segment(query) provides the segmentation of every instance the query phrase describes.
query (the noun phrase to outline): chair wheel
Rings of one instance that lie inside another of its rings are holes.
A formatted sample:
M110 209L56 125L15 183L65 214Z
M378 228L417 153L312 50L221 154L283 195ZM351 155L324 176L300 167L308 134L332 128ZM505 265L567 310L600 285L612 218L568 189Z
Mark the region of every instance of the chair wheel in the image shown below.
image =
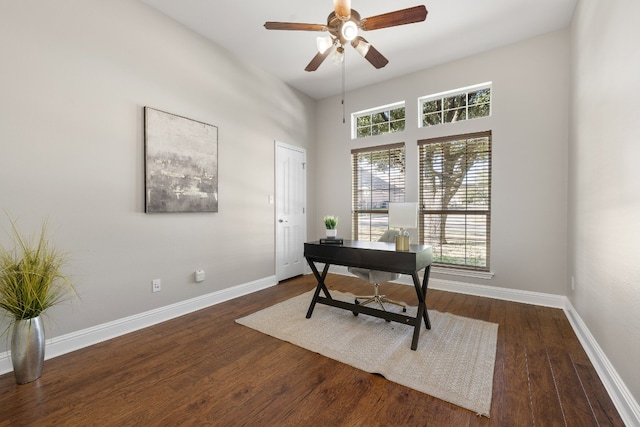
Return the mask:
M403 307L402 311L404 312L408 311L406 309L406 307Z
M360 305L360 303L356 298L354 302L356 305ZM356 316L357 317L359 313L354 311L355 312L352 312L354 316Z

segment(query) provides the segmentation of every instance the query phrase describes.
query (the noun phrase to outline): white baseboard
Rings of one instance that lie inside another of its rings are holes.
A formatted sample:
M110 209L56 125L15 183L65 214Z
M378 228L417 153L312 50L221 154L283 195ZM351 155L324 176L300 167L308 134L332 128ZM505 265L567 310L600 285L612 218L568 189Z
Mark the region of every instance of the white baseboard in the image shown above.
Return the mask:
M624 422L628 426L640 426L640 406L628 389L583 321L569 300L567 298L564 310L568 319L599 376Z
M187 314L248 294L273 286L279 282L275 276L271 276L184 301L173 304L106 323L46 340L45 358L49 359L92 345ZM13 370L10 351L0 353L0 375Z

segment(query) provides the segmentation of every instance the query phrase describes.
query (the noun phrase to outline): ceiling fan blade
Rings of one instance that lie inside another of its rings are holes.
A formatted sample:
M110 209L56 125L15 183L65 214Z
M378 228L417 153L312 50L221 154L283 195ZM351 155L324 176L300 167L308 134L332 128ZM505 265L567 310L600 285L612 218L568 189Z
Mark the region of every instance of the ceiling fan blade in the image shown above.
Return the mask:
M324 53L317 53L307 66L306 65L305 71L312 72L312 71L316 71L318 68L334 49L330 48L331 49L327 49Z
M363 37L359 36L350 43L355 49L359 53L372 64L375 68L379 69L387 65L389 61Z
M385 66L389 63L388 59L384 56L374 47L370 45L366 54L364 57L367 60L377 69L383 68Z
M366 31L380 29L407 24L424 21L427 15L427 11L426 6L422 5L374 16L362 19L359 26L361 29Z
M379 51L372 46L370 46L368 51L365 57L376 69L382 68L388 64L388 59L382 55Z
M268 30L282 30L305 31L327 31L327 26L322 24L295 23L287 22L275 22L269 21L264 23L264 27Z

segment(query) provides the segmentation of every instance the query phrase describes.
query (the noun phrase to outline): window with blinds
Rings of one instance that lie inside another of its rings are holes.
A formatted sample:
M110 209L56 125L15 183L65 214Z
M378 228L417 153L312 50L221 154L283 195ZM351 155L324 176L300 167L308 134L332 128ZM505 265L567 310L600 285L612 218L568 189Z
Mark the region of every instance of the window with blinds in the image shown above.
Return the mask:
M419 226L420 242L433 246L434 264L445 267L463 268L484 271L489 271L490 241L491 176L491 131L418 141L419 148L420 194L420 222Z
M405 202L405 147L403 142L397 144L357 149L351 150L352 160L352 238L356 240L377 241L388 228L388 202Z

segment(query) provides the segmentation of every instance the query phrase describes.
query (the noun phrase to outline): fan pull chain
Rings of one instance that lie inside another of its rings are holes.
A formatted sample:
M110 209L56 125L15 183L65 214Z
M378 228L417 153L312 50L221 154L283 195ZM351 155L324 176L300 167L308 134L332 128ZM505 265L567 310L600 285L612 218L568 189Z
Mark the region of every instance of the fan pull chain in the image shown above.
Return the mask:
M342 69L342 100L341 100L343 116L343 124L347 123L346 122L345 113L345 86L346 76L345 78L346 70L345 66L346 60L346 54L343 54Z

